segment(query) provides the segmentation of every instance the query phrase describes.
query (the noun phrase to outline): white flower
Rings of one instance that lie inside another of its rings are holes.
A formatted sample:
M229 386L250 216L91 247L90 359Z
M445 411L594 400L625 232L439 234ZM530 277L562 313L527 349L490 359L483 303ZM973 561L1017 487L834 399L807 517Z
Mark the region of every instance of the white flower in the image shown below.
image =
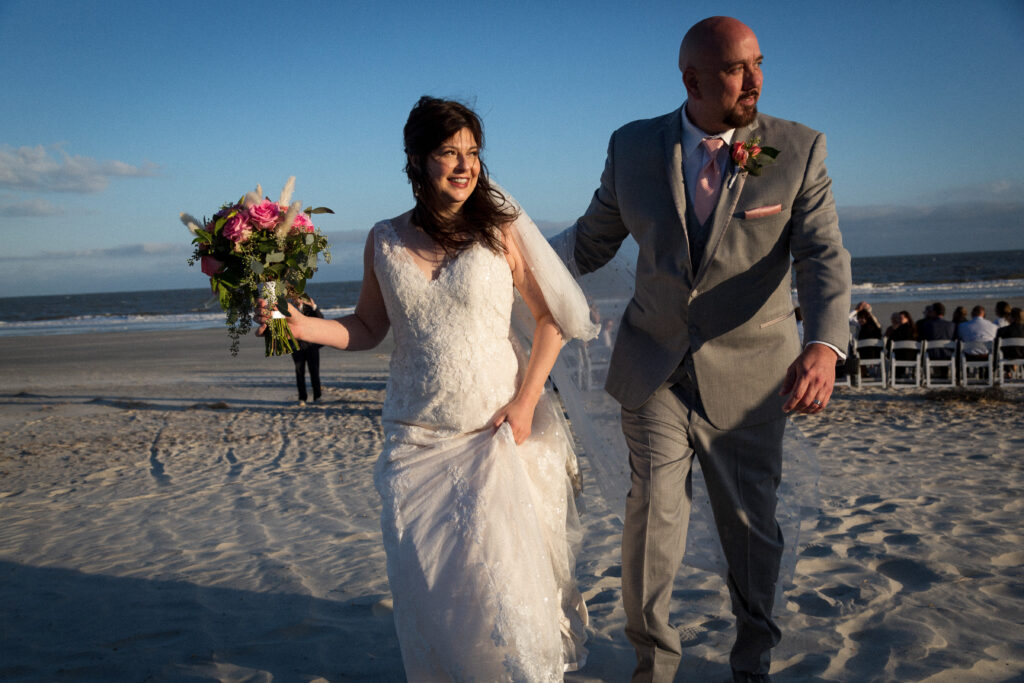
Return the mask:
M295 176L290 176L283 189L278 202L279 206L284 207L290 204L295 182Z
M295 219L301 208L301 202L296 201L290 205L284 219L275 230L278 240L283 240L288 236Z
M181 220L194 236L199 228L200 230L202 224L194 217L189 214L183 212L179 215Z

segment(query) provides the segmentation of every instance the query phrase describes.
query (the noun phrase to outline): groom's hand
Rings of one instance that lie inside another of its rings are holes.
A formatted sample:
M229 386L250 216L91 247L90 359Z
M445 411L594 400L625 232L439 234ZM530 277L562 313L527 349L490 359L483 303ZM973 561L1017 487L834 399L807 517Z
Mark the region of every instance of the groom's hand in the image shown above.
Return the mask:
M790 395L783 407L784 412L818 413L825 408L832 394L835 378L835 365L838 359L836 352L826 345L818 343L810 343L789 367L780 395Z

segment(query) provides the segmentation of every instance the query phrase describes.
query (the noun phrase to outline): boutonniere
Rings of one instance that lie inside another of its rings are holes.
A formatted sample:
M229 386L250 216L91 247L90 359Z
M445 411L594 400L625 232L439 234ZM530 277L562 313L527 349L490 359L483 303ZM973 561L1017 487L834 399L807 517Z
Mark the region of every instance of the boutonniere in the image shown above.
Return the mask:
M759 137L746 142L737 142L732 145L731 156L737 168L754 176L759 176L764 166L773 162L779 153L779 149L760 145L761 141Z
M773 162L779 153L778 149L761 145L761 140L758 136L752 140L734 143L731 148L731 158L734 163L733 176L730 180L729 186L731 187L739 173L747 173L753 176L760 176L764 166Z

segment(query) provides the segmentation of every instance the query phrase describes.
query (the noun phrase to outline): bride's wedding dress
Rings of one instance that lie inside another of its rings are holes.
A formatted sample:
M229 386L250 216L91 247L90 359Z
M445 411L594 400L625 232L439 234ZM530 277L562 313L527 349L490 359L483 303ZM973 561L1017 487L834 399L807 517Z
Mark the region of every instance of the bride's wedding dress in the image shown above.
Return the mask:
M561 681L563 672L579 667L585 658L586 607L574 581L575 550L580 540L571 476L576 462L564 421L547 394L538 403L531 437L517 446L507 424L496 431L489 425L496 412L513 398L524 366L523 351L510 331L515 296L511 272L504 257L477 244L450 259L433 281L417 266L393 225L386 221L373 227L374 266L392 326L395 343L382 419L386 443L375 473L375 483L382 498L382 525L396 625L407 675L410 681ZM515 226L517 240L530 230L526 260L540 273L529 255L530 249L549 249L525 214ZM574 326L559 311L556 293L549 304L563 333ZM583 327L591 327L584 302L574 312ZM547 264L561 264L551 251Z

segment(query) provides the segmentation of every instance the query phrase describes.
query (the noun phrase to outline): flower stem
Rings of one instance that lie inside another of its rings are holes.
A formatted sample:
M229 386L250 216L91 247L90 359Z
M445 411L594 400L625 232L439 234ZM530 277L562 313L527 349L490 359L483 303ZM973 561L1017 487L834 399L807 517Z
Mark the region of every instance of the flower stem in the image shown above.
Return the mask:
M298 343L288 326L287 319L281 318L274 318L269 321L267 331L265 335L265 354L267 357L272 356L278 356L292 353L298 349Z

